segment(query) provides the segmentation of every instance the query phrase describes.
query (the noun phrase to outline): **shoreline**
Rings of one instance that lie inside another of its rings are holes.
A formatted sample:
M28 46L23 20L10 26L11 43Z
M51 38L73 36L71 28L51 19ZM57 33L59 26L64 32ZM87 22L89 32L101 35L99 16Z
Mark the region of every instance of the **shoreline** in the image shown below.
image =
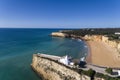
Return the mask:
M84 40L85 43L87 47L88 51L87 56L86 54L86 59L85 60L87 64L91 64L92 63L91 56L92 56L91 51L90 44L86 41Z

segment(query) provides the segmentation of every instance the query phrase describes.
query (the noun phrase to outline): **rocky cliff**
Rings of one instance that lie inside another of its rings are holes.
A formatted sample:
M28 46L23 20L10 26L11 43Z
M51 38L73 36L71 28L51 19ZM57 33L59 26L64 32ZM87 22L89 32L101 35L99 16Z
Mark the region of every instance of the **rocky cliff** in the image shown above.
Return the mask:
M65 67L67 66L62 65L55 61L50 59L38 56L36 55L38 54L34 54L33 57L32 64L31 65L32 67L35 71L36 72L43 77L44 80L90 80L90 77L83 75L81 75L77 72L73 70L70 70L72 69Z
M110 41L108 37L104 36L102 36L102 42L104 42L108 44L110 46L114 48L120 53L120 41L111 40Z
M86 40L99 41L103 42L107 44L116 50L120 53L120 41L110 40L109 41L109 37L102 35L85 35L84 38Z
M67 37L68 35L64 33L58 32L52 32L51 35L57 37Z

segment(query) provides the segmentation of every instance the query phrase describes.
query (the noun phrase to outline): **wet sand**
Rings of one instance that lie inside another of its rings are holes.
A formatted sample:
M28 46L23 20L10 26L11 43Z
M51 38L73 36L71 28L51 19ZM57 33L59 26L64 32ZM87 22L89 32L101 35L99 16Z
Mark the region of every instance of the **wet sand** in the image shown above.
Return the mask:
M116 50L105 43L103 42L91 41L87 41L88 47L89 47L89 51L90 53L88 55L87 59L86 59L88 63L91 63L99 66L110 67L120 68L120 58L118 57L119 55L117 51Z

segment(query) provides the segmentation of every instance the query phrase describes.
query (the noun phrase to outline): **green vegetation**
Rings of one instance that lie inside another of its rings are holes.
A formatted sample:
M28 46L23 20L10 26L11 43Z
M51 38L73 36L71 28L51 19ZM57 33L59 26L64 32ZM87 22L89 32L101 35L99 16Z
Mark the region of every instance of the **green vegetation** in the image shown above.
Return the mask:
M90 69L87 71L87 75L91 77L93 77L94 76L96 72L94 70Z
M100 73L96 73L95 76L101 78L105 77L104 76L104 74Z
M110 76L99 73L97 73L96 72L95 77L100 78L102 78L106 80L120 80L120 78L114 77L110 77Z
M64 32L64 30L61 32L66 33L70 35L72 34L75 35L84 36L88 34L91 35L111 35L115 33L116 32L120 32L120 28L99 28L101 29L97 28L88 28L84 29L80 29L68 30L69 31L65 30Z
M78 70L79 74L87 75L87 76L91 77L91 80L94 80L94 77L106 79L104 80L120 80L120 78L115 77L111 77L107 75L105 75L101 73L95 72L94 70L90 69L87 71L85 71L81 69Z
M112 68L106 68L106 70L105 70L107 73L112 74L113 73Z
M87 71L83 71L85 70L81 71L81 73L90 77L91 77L91 80L94 79L94 76L96 72L94 70L90 69Z
M110 34L112 35L107 35L109 38L109 40L119 40L120 35Z

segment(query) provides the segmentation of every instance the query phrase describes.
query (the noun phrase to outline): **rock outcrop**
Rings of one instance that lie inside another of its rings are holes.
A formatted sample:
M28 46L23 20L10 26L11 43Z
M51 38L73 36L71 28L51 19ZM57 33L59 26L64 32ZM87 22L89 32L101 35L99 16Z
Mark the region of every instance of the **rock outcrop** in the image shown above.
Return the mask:
M103 42L107 44L116 50L120 53L120 41L110 40L109 41L109 37L102 35L85 35L84 38L86 40L99 41Z
M86 40L99 41L103 40L102 39L102 35L85 35L84 38Z
M104 80L106 79L102 78L95 77L94 80Z
M43 77L44 80L90 80L90 77L89 77L85 75L81 75L77 72L71 69L66 67L67 66L62 65L55 61L50 59L38 56L36 55L38 54L34 54L33 57L32 64L31 65L32 67L35 71L36 72Z
M51 36L60 37L67 37L68 35L64 33L60 32L53 32L52 31Z

